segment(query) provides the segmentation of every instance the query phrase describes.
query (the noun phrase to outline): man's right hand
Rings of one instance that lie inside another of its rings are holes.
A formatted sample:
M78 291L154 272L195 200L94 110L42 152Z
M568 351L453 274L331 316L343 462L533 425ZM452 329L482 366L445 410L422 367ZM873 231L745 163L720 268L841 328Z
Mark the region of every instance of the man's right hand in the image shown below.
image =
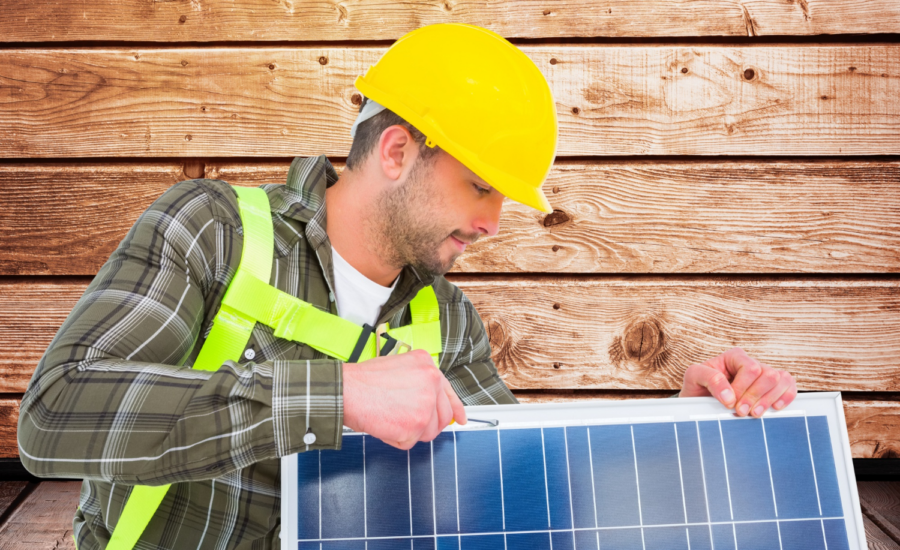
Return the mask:
M467 422L464 406L441 371L437 369L431 356L425 350L413 350L406 353L374 358L361 363L345 363L343 367L343 394L344 424L355 431L367 433L399 449L408 450L420 441L432 441L454 418L459 425Z

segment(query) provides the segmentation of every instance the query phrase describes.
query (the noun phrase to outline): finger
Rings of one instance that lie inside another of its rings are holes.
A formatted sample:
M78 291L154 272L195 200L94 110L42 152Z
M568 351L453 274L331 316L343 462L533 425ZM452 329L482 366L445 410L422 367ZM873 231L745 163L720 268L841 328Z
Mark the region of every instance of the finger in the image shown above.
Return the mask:
M443 386L453 413L453 418L458 424L463 425L467 424L467 418L464 406L462 402L456 394L449 382L442 375L442 384Z
M791 379L788 373L780 371L776 371L779 375L779 380L775 387L761 397L751 408L750 413L753 417L759 418L786 392L790 389L791 385L790 381Z
M735 410L738 416L747 416L751 411L756 409L757 405L764 395L773 390L779 383L781 379L780 372L767 365L760 364L760 372L756 378L743 394L739 394L738 403Z
M760 363L746 354L741 348L736 348L726 353L726 367L730 373L734 373L731 385L739 402L741 397L762 373L763 369Z
M777 399L773 405L773 408L777 410L782 410L793 402L797 395L797 390L795 380L791 377L791 382L789 387L781 397Z
M442 383L440 388L436 390L436 408L438 416L438 423L441 430L452 422L453 418L453 412L451 404Z
M728 408L732 408L735 403L735 394L725 375L720 371L704 364L693 365L686 371L684 388L680 394L686 397L706 395L712 395Z

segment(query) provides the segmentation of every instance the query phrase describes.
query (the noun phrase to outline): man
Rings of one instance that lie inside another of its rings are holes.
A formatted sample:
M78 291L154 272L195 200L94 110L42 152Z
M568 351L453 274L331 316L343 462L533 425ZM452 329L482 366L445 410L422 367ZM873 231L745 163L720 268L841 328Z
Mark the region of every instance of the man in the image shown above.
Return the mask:
M270 285L357 324L400 326L410 324L410 300L430 284L439 302L442 349L437 370L429 353L418 350L357 363L332 358L308 345L275 337L272 328L257 322L239 361L227 361L214 371L192 369L241 256L244 229L234 191L222 180L195 179L177 183L146 210L93 280L46 351L23 399L18 432L22 463L37 476L85 479L73 526L79 550L106 548L134 485L173 484L140 536L139 548L276 548L279 544L279 457L317 449L340 449L343 424L403 449L433 438L453 420L466 423L464 405L517 402L496 373L483 324L468 298L442 276L471 242L497 233L505 196L545 211L550 207L540 188L556 154L555 106L543 76L519 50L495 34L469 25L435 25L416 30L397 42L356 86L368 97L353 128L354 140L341 178L324 156L293 159L285 185L266 185L275 237ZM713 395L742 416L788 405L797 392L790 375L762 365L736 349L687 370L681 395Z

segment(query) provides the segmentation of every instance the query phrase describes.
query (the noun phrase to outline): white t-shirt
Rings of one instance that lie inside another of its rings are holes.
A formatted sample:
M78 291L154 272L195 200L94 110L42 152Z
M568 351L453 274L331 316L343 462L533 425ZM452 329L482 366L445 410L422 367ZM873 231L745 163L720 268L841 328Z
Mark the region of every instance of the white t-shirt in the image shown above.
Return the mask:
M360 325L366 323L374 327L381 309L390 296L399 279L399 275L390 287L385 287L371 280L358 271L338 254L336 250L332 247L335 289L335 298L339 316Z

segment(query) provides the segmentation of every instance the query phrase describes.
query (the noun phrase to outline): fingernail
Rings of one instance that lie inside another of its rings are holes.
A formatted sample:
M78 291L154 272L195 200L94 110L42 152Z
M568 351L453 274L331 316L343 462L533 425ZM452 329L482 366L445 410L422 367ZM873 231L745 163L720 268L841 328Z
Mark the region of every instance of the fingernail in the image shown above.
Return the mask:
M774 408L777 410L778 410L782 409L785 406L783 400L779 400L774 404Z
M753 415L757 417L763 416L762 415L765 409L761 406L757 406L757 407L753 409Z
M734 399L734 394L733 390L729 388L722 391L720 394L721 401L725 403L731 403Z
M750 409L749 405L745 403L740 406L738 410L738 413L742 416L746 415Z

